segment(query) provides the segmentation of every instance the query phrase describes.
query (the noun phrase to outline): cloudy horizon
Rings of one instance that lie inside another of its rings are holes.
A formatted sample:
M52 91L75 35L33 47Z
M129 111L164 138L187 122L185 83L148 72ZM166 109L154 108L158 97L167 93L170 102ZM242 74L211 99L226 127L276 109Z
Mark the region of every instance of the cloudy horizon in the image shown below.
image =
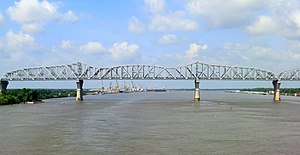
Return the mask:
M95 67L107 67L125 64L149 64L169 67L186 65L197 61L209 64L227 65L253 67L271 71L277 74L284 71L300 67L299 61L300 57L300 0L267 0L263 1L255 0L212 0L208 1L202 0L146 0L142 1L136 0L129 1L113 0L94 1L48 0L31 0L9 1L1 1L0 11L0 74L20 68L38 66L68 64L79 61Z

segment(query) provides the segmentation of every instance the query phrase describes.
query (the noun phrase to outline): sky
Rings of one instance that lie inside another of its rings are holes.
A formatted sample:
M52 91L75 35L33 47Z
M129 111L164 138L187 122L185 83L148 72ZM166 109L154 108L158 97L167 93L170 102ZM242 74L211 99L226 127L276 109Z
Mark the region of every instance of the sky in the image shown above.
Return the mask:
M271 71L277 74L290 69L300 68L300 0L180 0L93 0L85 1L63 0L0 0L0 75L12 70L21 68L65 64L70 64L77 61L96 67L109 67L126 64L147 64L171 67L187 65L197 61L210 64L253 67ZM239 82L235 83L215 81L217 82L204 82L199 86L208 87L246 87L250 85ZM187 82L168 82L166 87L193 87L193 81ZM11 82L14 87L29 87L36 84L31 83ZM39 84L44 87L55 85L52 81L45 85ZM157 86L163 86L166 82L159 80ZM270 82L259 84L259 86L271 86ZM70 87L75 82L64 85ZM86 83L92 87L94 83ZM156 85L148 81L149 85Z

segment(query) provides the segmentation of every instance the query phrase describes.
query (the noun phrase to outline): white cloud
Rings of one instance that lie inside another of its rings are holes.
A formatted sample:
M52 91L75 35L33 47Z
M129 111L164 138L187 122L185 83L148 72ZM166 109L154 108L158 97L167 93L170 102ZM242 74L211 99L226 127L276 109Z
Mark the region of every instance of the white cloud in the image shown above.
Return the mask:
M265 16L259 16L257 21L251 25L247 27L246 28L247 31L252 34L256 34L260 35L267 34L272 34L278 30L278 28L277 23L271 18L273 17Z
M198 25L197 21L196 21L191 18L187 18L186 16L186 12L178 10L177 11L169 10L166 9L166 1L164 0L144 0L145 6L150 14L149 19L146 23L141 23L136 17L132 17L129 21L128 28L130 32L136 33L140 33L144 31L146 28L146 30L163 32L184 31L193 31L197 30L199 26Z
M170 31L193 31L198 29L198 23L192 20L184 18L182 14L180 13L176 13L172 15L166 15L168 16L162 15L155 15L151 17L151 21L149 26L150 30L155 31L167 32Z
M207 63L210 62L212 62L204 56L210 53L208 50L208 46L207 44L199 43L190 43L188 47L184 53L174 53L174 51L173 51L170 53L165 53L162 55L158 55L158 59L157 57L158 62L161 61L165 63L171 64L173 66L181 66L193 63L198 61ZM214 58L216 57L211 57Z
M186 53L186 57L190 60L194 60L195 59L199 56L199 52L202 50L205 50L209 47L205 44L203 44L191 43L189 49L184 53Z
M2 50L8 54L10 58L9 60L13 62L24 60L28 60L28 61L32 60L32 53L37 51L38 47L36 43L35 42L35 38L30 35L23 32L13 33L15 32L9 31L6 33L6 37L5 40L2 45Z
M132 17L129 22L128 24L128 28L130 32L135 33L142 33L144 30L143 25L136 17Z
M193 62L198 60L199 56L199 52L205 50L209 49L208 48L208 45L204 44L196 43L192 43L189 45L189 49L185 52L185 56L184 57L185 61L190 62L188 63L193 63Z
M160 13L164 11L165 7L165 0L144 0L145 3L147 8L149 9L151 13Z
M223 57L226 57L231 64L234 63L233 65L243 65L243 66L247 65L252 67L265 68L271 68L273 67L275 62L289 61L286 58L286 56L281 54L277 51L269 47L265 47L263 46L246 44L236 43L225 43L223 48L224 50Z
M63 40L60 45L60 48L65 51L67 51L71 53L83 54L84 55L96 54L101 53L106 51L105 47L100 42L96 42L90 41L91 42L81 43L77 42L68 40Z
M276 21L279 30L275 33L277 34L281 37L291 40L297 40L300 36L300 1L296 0L291 0L285 1L279 0L275 0L271 2L270 2L266 10L268 10L273 20Z
M300 59L300 53L294 52L289 52L288 54L292 60L294 60L299 61Z
M1 12L0 13L0 23L1 25L4 21L4 18Z
M288 61L285 61L286 63L289 62L287 63L292 63L293 65L294 66L299 68L298 61L299 63L300 57L300 41L296 40L294 41L290 41L290 49L286 51L285 50L285 55L282 56L286 56L288 57ZM280 62L285 62L284 61L282 61Z
M101 43L99 42L89 42L85 44L80 46L79 48L81 52L85 53L92 54L98 53L104 51L105 49ZM68 46L68 44L65 44L65 46Z
M38 23L29 23L27 24L23 24L22 26L22 30L26 33L28 33L33 34L38 33L43 31L42 25Z
M17 22L22 23L34 22L41 21L48 21L57 18L58 14L57 8L58 10L58 5L54 3L49 3L47 0L40 2L37 0L22 0L18 2L15 2L15 6L13 7L9 7L8 9L8 13L11 19Z
M112 45L107 45L107 47L101 44L101 42L97 41L92 42L92 41L81 43L77 41L63 40L58 47L53 47L50 55L54 55L58 60L63 62L67 61L71 62L78 61L91 65L94 63L98 65L102 65L104 66L120 64L128 63L132 64L140 61L141 57L140 58L139 51L140 47L136 44L131 44L125 41L121 42L117 42Z
M292 13L291 12L290 19L297 27L298 28L300 28L300 11L298 10L296 11Z
M34 37L33 37L28 34L26 34L22 32L17 33L17 34L11 31L10 31L8 32L7 32L6 36L7 48L10 50L14 51L19 50L23 50L27 48L35 46L35 41Z
M46 0L41 1L37 0L22 0L18 2L15 2L15 6L12 6L7 9L8 14L11 20L15 21L18 23L22 24L25 29L24 31L28 28L28 24L32 26L33 25L35 25L35 27L39 27L39 29L41 29L43 24L52 21L56 20L61 21L74 21L78 20L78 17L71 11L69 11L65 13L61 13L58 11L59 7L60 6L56 3L52 3Z
M194 15L204 17L202 18L207 19L210 24L215 28L227 28L241 26L246 24L248 20L254 17L255 17L258 10L262 9L262 7L267 5L267 1L255 0L215 0L204 1L194 0L187 0L186 3L186 10L190 12L190 13Z
M117 42L119 43L115 43L112 48L109 49L109 51L111 55L112 60L117 61L126 61L133 58L139 52L137 51L141 48L138 45L134 44L129 44L126 42Z
M166 34L168 35L163 35L159 40L159 42L158 40L159 44L163 45L170 44L174 44L178 43L179 39L175 36L177 35L171 34Z
M74 48L75 47L74 43L75 44L73 41L65 40L64 39L61 43L60 47L65 50L69 50Z
M73 22L79 20L79 17L75 15L73 11L69 10L67 13L63 14L61 14L61 20L64 22Z

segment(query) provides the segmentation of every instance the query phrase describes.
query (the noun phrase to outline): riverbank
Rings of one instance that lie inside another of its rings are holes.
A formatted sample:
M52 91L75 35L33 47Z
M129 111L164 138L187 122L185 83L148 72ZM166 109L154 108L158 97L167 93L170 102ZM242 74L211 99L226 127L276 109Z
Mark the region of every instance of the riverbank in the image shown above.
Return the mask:
M71 97L75 97L76 95L76 91L72 89L28 89L25 88L21 89L10 89L5 92L6 93L0 94L0 105L8 105L24 103L35 103L44 99L56 98ZM86 94L85 90L84 92L84 96Z
M272 88L251 88L247 89L240 89L240 92L243 93L255 94L264 95L273 95L274 93L274 89ZM286 96L293 96L300 97L300 88L281 88L280 90L280 94Z

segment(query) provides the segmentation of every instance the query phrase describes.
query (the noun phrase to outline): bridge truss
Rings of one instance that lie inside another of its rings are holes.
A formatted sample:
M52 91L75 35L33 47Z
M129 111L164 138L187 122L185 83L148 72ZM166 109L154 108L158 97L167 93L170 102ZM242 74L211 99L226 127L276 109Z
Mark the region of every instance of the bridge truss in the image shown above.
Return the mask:
M24 81L47 80L196 80L194 79L201 80L201 79L208 80L273 80L277 77L271 72L255 68L243 67L238 67L218 65L211 65L197 62L186 66L171 68L173 67L168 68L159 66L149 65L127 65L119 66L108 68L98 68L86 65L82 63L79 62L67 65L48 66L44 67L24 68L9 72L3 75L1 81ZM286 73L282 78L287 76L290 74ZM299 78L299 70L297 73Z
M279 80L283 80L288 81L288 80L293 81L299 81L300 79L300 69L293 69L295 70L291 70L280 73L278 77Z

